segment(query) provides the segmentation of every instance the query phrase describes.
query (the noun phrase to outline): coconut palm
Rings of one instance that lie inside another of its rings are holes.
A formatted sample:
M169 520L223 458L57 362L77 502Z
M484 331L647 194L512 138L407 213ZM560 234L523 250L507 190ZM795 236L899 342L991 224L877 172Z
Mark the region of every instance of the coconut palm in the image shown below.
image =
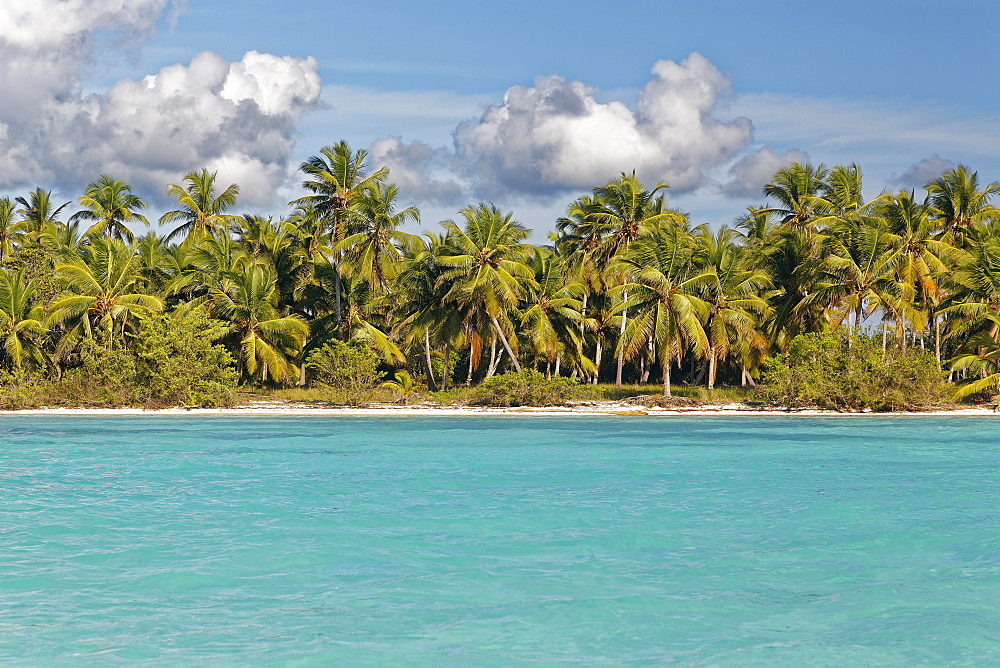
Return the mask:
M875 215L838 219L824 239L825 251L821 266L822 278L813 286L813 290L800 304L804 307L820 305L837 314L832 317L833 325L838 326L850 316L854 316L850 331L857 334L865 319L880 307L885 319L895 320L901 337L903 319L912 314L915 287L898 278L898 268L902 260L902 253L897 237L888 230L884 219Z
M59 265L55 273L65 286L65 292L51 304L50 322L60 324L68 324L90 337L96 328L106 333L112 342L121 337L124 330L138 317L163 310L163 303L158 297L143 293L144 279L140 260L133 247L116 240L97 237L82 249L79 255Z
M348 214L347 235L333 248L334 252L340 254L347 276L361 278L370 283L376 292L385 292L390 280L398 275L399 266L403 256L401 247L418 243L420 238L397 229L408 222L419 222L419 210L413 206L397 211L398 188L394 185L383 186L377 183L359 194Z
M693 239L680 225L654 229L632 244L620 261L627 265L633 281L615 289L626 294L615 310L635 309L635 313L619 343L626 357L632 357L640 351L651 346L661 368L664 396L671 397L671 368L688 351L700 357L707 356L708 341L701 321L707 317L708 305L695 294L704 277L692 274Z
M959 253L955 268L945 278L949 296L940 312L947 320L949 338L958 338L984 332L993 340L1000 340L1000 236L982 234L968 237L968 248Z
M44 315L44 307L37 300L37 281L27 280L23 268L15 272L7 268L0 268L0 339L3 351L2 366L7 369L20 369L25 361L40 365L44 363L45 358L42 346L42 337L48 332L43 323Z
M147 207L146 203L133 193L131 186L122 181L113 179L103 174L98 180L89 184L78 203L86 208L70 217L70 221L95 221L84 233L87 237L94 234L129 242L134 241L134 236L127 226L128 223L140 223L149 227L149 221L138 211Z
M961 243L967 231L976 224L1000 219L1000 210L990 204L990 200L1000 194L1000 182L992 182L984 187L980 187L978 172L971 172L965 165L960 165L925 185L930 197L930 204L933 208L933 215L943 229L945 239L952 243Z
M940 279L948 270L948 265L957 259L956 249L949 244L936 238L937 222L933 220L931 208L925 203L916 202L913 191L901 191L886 198L876 210L878 215L886 221L890 233L895 235L901 257L897 269L899 280L915 287L917 304L921 318L913 323L918 330L922 330L926 321L934 331L936 359L940 362L940 329L935 311L946 295Z
M656 225L682 224L687 220L684 215L666 207L665 198L657 193L669 187L665 182L659 182L650 190L638 181L634 172L630 175L623 173L616 179L603 186L594 189L594 206L586 215L604 228L601 244L594 252L595 260L599 268L606 270L623 266L614 262L615 257L624 251L647 230ZM619 344L615 384L616 388L621 388L625 348ZM619 338L623 337L627 324L627 310L620 310ZM628 281L627 277L618 277L621 282Z
M766 271L749 263L749 255L735 241L739 233L724 226L714 235L703 225L697 230L699 274L693 281L699 283L701 296L708 306L704 325L707 337L708 351L707 389L712 390L715 384L719 363L731 356L739 362L743 381L747 379L749 366L766 351L767 341L761 331L760 324L769 306L762 292L773 285Z
M580 329L582 318L580 297L585 293L586 287L578 281L567 281L561 258L548 249L537 248L528 263L534 274L532 281L527 284L520 317L521 329L530 343L537 357L546 361L546 375L551 376L553 363L560 363L562 354L568 349L576 359L582 356Z
M390 389L399 396L400 400L404 405L408 405L411 397L417 394L417 386L413 378L409 372L405 370L395 372L393 380L384 381L380 386Z
M450 220L442 223L447 232L445 253L438 257L437 262L448 269L438 280L451 285L444 299L456 304L467 312L467 324L471 327L475 326L474 320L489 323L499 338L517 371L522 371L514 346L508 336L512 331L510 316L514 313L523 290L523 282L531 280L533 272L525 263L531 250L529 245L522 243L529 233L527 229L493 204L482 203L459 212L465 220L464 228Z
M56 207L52 201L51 192L37 187L35 190L30 192L27 198L18 197L14 200L20 207L16 210L20 218L18 230L28 235L37 237L48 224L58 222L59 213L70 203L66 202Z
M449 364L451 347L464 328L464 312L445 300L451 284L439 279L449 269L438 263L438 256L447 252L444 235L425 233L425 239L407 248L400 273L394 283L393 293L397 298L395 302L397 329L408 344L422 346L424 368L428 386L433 392L437 389L432 362L432 346L444 345L444 366L441 381L441 388L446 390L450 376Z
M172 184L167 187L167 194L177 200L179 208L166 213L158 219L160 225L181 223L166 236L168 242L183 235L187 238L201 238L204 234L219 230L227 230L229 226L238 220L238 216L225 213L235 206L239 190L238 184L232 183L220 193L217 192L216 180L219 173L204 169L192 171L184 175L183 180L186 185Z
M211 290L208 303L212 316L228 324L230 337L237 343L238 372L241 376L245 373L252 380L256 375L260 381L284 382L297 371L288 359L298 354L308 333L308 324L297 316L282 316L278 309L278 293L276 272L268 263L245 261L238 262L224 274L222 284Z
M953 394L956 400L987 391L992 391L995 395L1000 389L1000 344L988 334L982 332L970 338L965 347L970 351L957 355L951 362L952 371L964 371L971 372L975 379L958 387Z
M9 197L0 197L0 265L4 264L9 256L13 249L14 243L18 236L17 231L17 224L14 204Z
M366 163L367 151L353 151L348 143L343 140L334 145L323 147L318 155L311 156L299 166L307 178L301 185L312 194L294 200L291 204L312 206L320 215L328 227L330 248L336 247L344 238L349 217L348 213L357 195L383 181L388 174L388 169L383 167L369 174ZM335 253L333 259L334 266L338 273L335 287L336 307L336 316L339 324L341 320L341 309L340 255Z
M771 181L763 187L764 195L776 201L777 205L766 210L779 216L783 224L796 228L806 228L816 215L827 212L827 202L822 198L829 172L824 165L814 166L797 162L776 172Z

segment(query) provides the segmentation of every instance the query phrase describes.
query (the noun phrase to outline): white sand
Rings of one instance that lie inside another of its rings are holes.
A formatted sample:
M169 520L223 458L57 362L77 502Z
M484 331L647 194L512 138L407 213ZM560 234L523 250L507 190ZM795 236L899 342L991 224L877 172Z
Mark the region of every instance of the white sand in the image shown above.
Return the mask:
M616 402L596 402L570 407L530 408L497 408L378 405L366 408L344 407L318 407L306 404L286 402L255 402L231 408L215 409L188 409L178 408L151 410L132 408L52 408L0 411L0 414L41 415L91 415L236 416L365 416L380 417L403 416L605 416L773 416L945 416L1000 416L991 408L977 407L938 411L905 413L839 413L834 411L761 409L739 404L716 405L691 407L649 408Z

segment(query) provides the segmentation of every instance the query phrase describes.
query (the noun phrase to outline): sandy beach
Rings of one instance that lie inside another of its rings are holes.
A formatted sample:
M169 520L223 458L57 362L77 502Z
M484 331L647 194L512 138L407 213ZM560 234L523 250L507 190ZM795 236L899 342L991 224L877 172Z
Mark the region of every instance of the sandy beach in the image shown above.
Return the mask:
M379 404L367 407L343 407L317 406L304 403L259 401L228 408L174 408L149 410L138 408L47 408L0 411L0 415L101 416L155 415L161 416L297 416L414 417L418 416L437 417L513 416L518 417L622 417L645 416L653 417L704 416L785 417L822 416L835 417L939 416L944 417L967 416L1000 416L998 412L986 407L971 407L958 409L917 412L855 413L808 409L799 410L765 409L736 403L730 404L663 408L638 406L621 402L596 402L566 407L526 407L492 408L456 406L408 405Z

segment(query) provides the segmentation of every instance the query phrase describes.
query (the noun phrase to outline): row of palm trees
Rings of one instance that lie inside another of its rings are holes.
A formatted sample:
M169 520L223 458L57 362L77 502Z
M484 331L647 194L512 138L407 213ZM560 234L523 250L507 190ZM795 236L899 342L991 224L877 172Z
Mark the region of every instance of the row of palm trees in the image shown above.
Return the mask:
M980 184L977 174L961 166L926 184L926 193L886 192L865 201L860 167L794 164L779 171L763 189L769 203L747 209L733 227L690 226L687 215L667 205L665 182L648 187L627 173L573 201L544 246L525 243L530 231L493 203L467 206L440 231L417 236L401 229L420 220L417 208L401 206L386 169L369 170L365 154L340 141L302 164L304 195L290 203L290 213L278 219L236 214L239 186L222 187L208 170L193 171L166 190L178 205L158 220L171 231L134 236L146 206L127 184L104 175L85 189L77 212L61 221L63 210L42 188L16 199L0 198L0 365L8 369L28 367L62 373L86 338L99 335L127 347L141 319L151 313L204 311L227 325L224 343L234 354L244 381L264 384L305 383L308 353L333 339L364 341L391 367L412 366L433 390L528 366L590 382L661 379L669 396L671 381L753 383L765 358L785 349L795 335L833 328L876 331L886 349L919 346L972 382L970 392L995 386L1000 335L1000 212L990 203L1000 192L1000 183Z

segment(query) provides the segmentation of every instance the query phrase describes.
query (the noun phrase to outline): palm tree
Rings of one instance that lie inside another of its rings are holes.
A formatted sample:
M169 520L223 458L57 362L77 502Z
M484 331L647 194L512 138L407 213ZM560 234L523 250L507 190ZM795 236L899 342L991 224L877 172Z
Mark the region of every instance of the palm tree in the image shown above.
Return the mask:
M833 318L833 325L838 326L853 313L854 318L850 333L858 333L863 321L877 309L881 307L884 317L895 319L902 336L901 324L904 317L912 312L914 287L899 280L897 269L902 259L901 249L895 236L887 229L885 220L875 215L839 219L824 238L825 252L822 262L823 277L815 284L813 292L801 301L800 306L807 307L820 304L825 308L839 310L840 315Z
M20 207L17 212L20 216L19 230L29 235L37 236L47 224L58 222L58 215L70 202L66 202L57 207L52 203L51 192L37 188L30 192L27 199L23 197L18 197L14 200Z
M349 297L348 306L344 313L343 322L348 332L348 339L365 341L371 349L377 352L385 363L392 365L406 364L406 357L391 338L387 324L394 305L389 295L376 293L368 281L347 279L343 283L345 297Z
M517 355L508 337L511 327L510 314L515 313L523 282L531 280L532 271L525 263L531 247L521 242L528 236L528 230L493 204L482 203L474 207L468 207L459 212L465 220L464 230L451 220L442 223L447 231L447 253L438 257L438 263L451 269L443 273L439 281L451 284L445 299L466 310L469 319L481 319L490 323L517 371L522 371Z
M170 184L167 189L168 195L177 199L179 208L164 214L159 220L159 225L182 223L166 236L168 243L183 234L188 238L201 238L204 234L219 230L225 230L239 218L226 212L234 207L239 193L238 184L232 183L220 193L216 193L217 172L210 172L204 168L199 171L191 171L184 175L183 180L187 185Z
M40 366L45 359L40 340L47 332L47 328L43 325L44 307L36 302L37 294L37 282L26 280L24 268L16 272L0 267L0 340L2 338L3 366L8 369L20 369L26 359Z
M814 166L797 162L778 171L769 183L764 186L763 191L764 195L777 201L777 206L765 210L780 216L783 224L796 228L806 228L818 213L826 213L826 203L822 198L829 173L824 165Z
M399 192L395 185L383 186L377 183L358 195L354 206L349 212L348 235L332 249L341 255L347 276L361 278L370 283L376 292L385 292L390 280L396 277L403 255L400 249L403 245L419 243L419 237L397 229L407 222L419 222L419 211L414 207L397 210L395 201Z
M694 293L704 278L691 275L691 263L694 246L689 234L680 225L655 229L635 242L621 258L621 262L627 265L633 281L615 289L628 295L619 304L616 310L635 309L635 313L618 345L629 358L651 345L662 372L664 397L671 397L671 367L689 349L698 357L707 356L708 341L701 321L707 317L708 305Z
M992 182L981 189L977 172L970 172L966 166L960 165L928 183L925 187L930 197L930 203L933 208L933 215L943 229L946 240L957 244L961 243L967 230L976 225L981 223L1000 219L1000 211L988 202L1000 193L1000 182Z
M135 237L125 224L137 222L149 226L149 221L137 211L146 208L146 203L133 193L131 186L122 181L113 179L106 175L102 175L99 180L91 183L87 187L85 193L79 200L79 204L86 208L70 217L70 221L82 220L95 222L83 233L87 236L95 234L132 243Z
M446 252L445 239L442 235L428 232L423 240L406 248L401 270L393 285L398 330L409 345L421 345L423 353L422 357L428 387L433 391L437 390L432 361L432 344L444 346L444 365L440 387L446 390L450 376L449 366L451 346L463 329L463 312L445 300L451 286L445 281L440 280L447 268L438 263L438 257Z
M895 235L901 256L897 271L898 279L908 285L914 285L920 315L927 319L934 332L936 360L941 361L939 320L935 311L945 297L945 292L939 278L948 272L948 263L956 260L956 250L950 244L935 238L938 225L932 218L930 207L925 203L916 202L913 191L901 191L895 195L887 197L876 210L878 215L886 221L890 233ZM923 322L913 322L919 329L923 329Z
M222 284L212 289L208 303L213 316L229 324L229 332L238 344L238 372L252 378L258 373L261 381L285 382L292 372L297 372L287 360L299 352L308 333L308 324L297 316L282 316L278 309L277 277L273 268L265 263L242 261L225 273Z
M526 285L525 295L521 317L521 331L527 336L537 357L546 361L546 376L551 376L553 363L559 363L562 354L568 347L577 358L582 357L580 327L582 321L580 296L584 295L586 288L581 282L566 280L562 259L547 249L537 248L528 262L534 274L532 281Z
M1000 340L1000 236L984 235L970 235L967 240L968 248L959 252L955 269L946 276L949 296L939 313L948 319L948 337L953 338L985 332L991 340Z
M391 389L397 394L404 405L408 405L411 397L417 393L417 387L410 373L405 370L395 372L393 380L384 381L381 386Z
M4 264L9 256L13 249L13 243L17 236L17 226L15 218L15 208L9 197L0 197L0 265Z
M658 182L652 189L648 189L638 181L634 172L630 175L625 174L603 186L594 189L594 206L586 215L604 227L601 245L594 251L598 265L605 269L625 265L617 265L613 261L618 254L623 252L648 229L656 225L683 224L687 218L680 212L666 208L665 198L656 194L669 187L665 182ZM616 374L615 387L621 388L625 346L619 345ZM620 314L620 325L619 338L623 337L627 324L627 310L621 309ZM628 281L627 277L620 277L621 282ZM621 293L626 298L628 293Z
M143 292L144 281L138 256L133 248L119 241L97 237L91 240L90 245L81 249L81 254L58 266L55 273L65 286L65 292L52 303L50 319L53 323L72 323L89 337L96 328L108 333L111 342L124 331L131 321L146 314L163 310L162 300Z
M713 236L705 225L700 227L698 235L700 274L695 280L700 284L702 296L708 305L705 326L708 342L708 360L707 389L714 389L719 362L733 354L739 361L743 380L747 380L749 363L766 348L767 341L761 332L759 322L768 309L768 303L761 293L772 286L772 281L765 271L749 263L746 251L735 243L737 231L723 227Z
M956 400L960 399L989 390L996 392L1000 389L1000 345L992 337L985 333L979 333L971 338L966 345L966 349L973 351L960 354L951 361L951 371L971 371L977 378L957 388L953 395Z
M329 247L335 247L345 238L345 226L349 218L348 211L353 205L356 196L384 180L389 170L384 167L369 174L366 167L367 151L361 150L353 151L348 143L343 140L334 145L323 147L318 156L311 156L299 166L307 178L301 185L312 194L294 200L291 204L313 206L329 227ZM334 254L334 266L338 273L335 287L336 293L336 315L339 325L341 321L341 307L340 256Z

